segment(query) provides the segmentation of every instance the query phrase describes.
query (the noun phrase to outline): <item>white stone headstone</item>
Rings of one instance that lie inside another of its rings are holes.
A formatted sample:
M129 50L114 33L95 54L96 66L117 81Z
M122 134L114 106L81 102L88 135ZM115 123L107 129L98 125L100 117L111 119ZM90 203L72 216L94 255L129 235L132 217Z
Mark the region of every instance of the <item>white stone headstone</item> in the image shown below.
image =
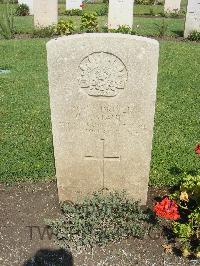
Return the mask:
M50 0L52 1L46 0L34 0L34 25L37 27L45 27L50 26L57 23L58 19L58 0Z
M179 12L180 10L180 8L181 0L165 0L164 9L164 11L168 13L172 13Z
M74 9L78 9L82 10L82 5L81 7L82 3L82 0L66 0L66 9L69 10Z
M60 201L75 200L95 191L103 189L111 191L116 191L126 190L131 197L146 204L149 176L155 108L158 66L159 46L157 41L143 37L112 33L102 34L94 33L62 37L47 43L48 66L49 86L55 161L59 196Z
M29 8L30 15L33 15L34 11L33 13L33 1L35 0L18 0L18 4L26 4Z
M130 27L131 29L133 26L133 10L134 0L110 0L109 3L108 23L108 28L111 29L116 29L120 26L125 25Z
M186 17L185 26L184 37L187 38L190 33L195 30L200 32L200 0L188 0L187 12Z

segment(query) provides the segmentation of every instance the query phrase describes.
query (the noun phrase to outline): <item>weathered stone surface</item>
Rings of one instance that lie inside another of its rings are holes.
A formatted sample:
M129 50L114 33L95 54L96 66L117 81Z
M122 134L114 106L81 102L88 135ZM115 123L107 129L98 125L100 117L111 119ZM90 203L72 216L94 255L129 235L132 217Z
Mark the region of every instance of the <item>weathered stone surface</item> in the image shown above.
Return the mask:
M169 13L173 13L181 11L180 10L180 8L181 0L165 0L164 11Z
M69 10L74 9L78 9L82 10L81 4L82 6L82 0L66 0L66 7L67 11L69 8Z
M59 38L47 42L49 86L54 147L57 180L60 201L73 200L101 189L116 190L126 190L132 198L146 202L148 185L154 117L156 94L159 46L157 41L138 36L111 34L85 34Z
M125 25L129 26L131 29L133 26L133 10L134 0L110 0L109 3L108 25L108 28L111 29L116 29L120 26Z
M187 38L190 33L195 30L200 32L200 0L188 0L187 12L186 17L185 26L184 37Z
M26 4L29 8L30 15L33 15L33 0L18 0L18 3L21 4Z
M34 0L34 25L37 27L46 27L57 23L58 17L58 0L50 0L52 1L44 0Z

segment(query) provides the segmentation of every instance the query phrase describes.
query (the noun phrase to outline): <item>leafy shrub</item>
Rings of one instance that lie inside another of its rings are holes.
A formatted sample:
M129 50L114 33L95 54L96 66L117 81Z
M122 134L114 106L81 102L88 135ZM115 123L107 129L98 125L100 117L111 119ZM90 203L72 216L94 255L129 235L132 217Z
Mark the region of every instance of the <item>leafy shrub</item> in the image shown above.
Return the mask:
M5 4L10 3L11 4L18 3L18 0L0 0L0 4Z
M128 34L132 34L132 35L136 34L136 31L132 29L128 26L124 25L121 26L120 25L116 31L117 33Z
M112 193L105 195L99 192L93 194L92 198L86 198L82 203L76 204L64 204L62 208L63 212L62 218L55 220L46 220L46 222L52 229L53 234L68 247L73 246L77 247L84 246L88 246L92 247L96 244L100 245L104 245L111 241L118 240L131 236L142 237L145 232L144 223L147 219L147 215L143 213L137 202L135 202L127 197L126 193Z
M60 20L55 27L55 33L58 35L69 35L73 33L74 31L75 30L73 21L69 20L68 21L64 20Z
M151 16L155 16L155 13L153 8L150 8L149 12Z
M135 35L136 33L136 31L135 30L130 28L130 27L126 25L121 25L123 26L119 26L118 29L111 29L107 31L110 32L115 33L130 34Z
M169 13L169 17L175 18L179 16L180 14L178 10L177 10L173 12L171 12Z
M158 14L162 17L168 18L172 17L170 18L176 18L180 16L181 15L183 15L182 12L177 11L171 12L166 12L162 11Z
M164 5L164 0L155 0L154 3L154 4L159 5Z
M95 13L86 13L82 15L81 20L81 28L80 26L81 31L84 31L89 33L96 32L98 31L98 27L97 14Z
M175 199L179 205L181 217L178 221L174 221L172 225L173 227L173 231L180 240L182 245L182 249L183 255L189 255L193 253L198 256L200 256L200 176L193 176L189 175L189 176L184 177L179 190L172 194L171 198Z
M72 9L70 10L65 10L65 15L70 16L82 16L83 12L81 9Z
M65 21L67 20L60 20L56 25L45 27L35 28L32 36L35 37L44 38L48 38L53 36L54 35L69 35L73 33L75 29L74 30L74 25L72 21L71 20Z
M29 14L29 7L25 4L21 4L17 6L16 11L16 15L19 16L28 16Z
M150 5L154 4L155 0L136 0L135 3L135 4L144 5Z
M110 32L109 31L107 24L103 26L102 27L102 32L106 33Z
M55 34L55 30L53 26L47 26L49 27L45 27L35 28L33 32L32 37L37 38L47 38L51 37Z
M181 16L185 16L186 15L186 11L184 10L180 10L179 13Z
M189 35L188 38L189 40L194 41L200 41L200 32L196 31L192 31Z
M163 11L162 11L158 14L162 17L168 17L168 13Z
M163 17L170 18L176 18L180 16L181 14L182 13L177 10L172 11L174 12L165 12L163 11L159 14Z
M158 36L161 37L165 36L168 29L168 25L165 21L165 19L163 19L161 24L155 24L155 25L157 28L158 32Z
M100 16L104 16L108 15L108 5L106 5L96 11L97 15Z
M14 24L14 16L12 6L11 6L8 4L6 4L3 8L1 12L0 13L0 36L1 36L6 39L10 39L14 38L15 29Z

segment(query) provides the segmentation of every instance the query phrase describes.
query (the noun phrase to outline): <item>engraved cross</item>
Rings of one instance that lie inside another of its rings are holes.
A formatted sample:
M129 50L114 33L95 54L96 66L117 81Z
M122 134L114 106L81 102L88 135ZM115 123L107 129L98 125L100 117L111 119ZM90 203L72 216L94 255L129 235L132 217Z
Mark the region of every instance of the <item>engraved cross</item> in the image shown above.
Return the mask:
M121 161L121 157L119 156L105 156L105 139L100 139L100 140L102 144L102 154L100 158L94 157L96 156L89 155L85 156L85 159L90 160L102 160L102 167L103 183L103 188L105 188L104 184L105 180L105 161L107 160L116 161L120 162Z

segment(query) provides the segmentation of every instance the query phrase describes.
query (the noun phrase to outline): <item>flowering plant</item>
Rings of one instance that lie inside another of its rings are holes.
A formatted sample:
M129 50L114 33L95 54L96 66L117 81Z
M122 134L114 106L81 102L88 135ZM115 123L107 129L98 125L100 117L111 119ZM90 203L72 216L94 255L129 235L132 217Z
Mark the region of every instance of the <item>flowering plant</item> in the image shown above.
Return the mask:
M178 206L174 200L170 200L169 197L165 196L161 202L157 202L154 207L154 212L155 212L157 216L168 219L172 220L176 220L180 218L179 212L178 210Z
M184 256L188 256L192 254L200 258L200 176L193 176L189 175L184 178L182 184L181 182L180 190L171 195L171 198L176 198L180 209L181 215L181 219L178 221L172 221L172 229L175 234L179 239L181 243L182 248L182 252Z
M196 176L186 175L183 179L180 185L180 188L172 194L163 198L161 202L157 202L154 207L154 211L157 216L167 219L171 221L172 230L175 235L179 239L183 256L195 255L196 257L200 257L200 176ZM200 143L195 148L195 153L200 156Z
M197 144L195 148L195 153L198 155L200 155L200 144Z

